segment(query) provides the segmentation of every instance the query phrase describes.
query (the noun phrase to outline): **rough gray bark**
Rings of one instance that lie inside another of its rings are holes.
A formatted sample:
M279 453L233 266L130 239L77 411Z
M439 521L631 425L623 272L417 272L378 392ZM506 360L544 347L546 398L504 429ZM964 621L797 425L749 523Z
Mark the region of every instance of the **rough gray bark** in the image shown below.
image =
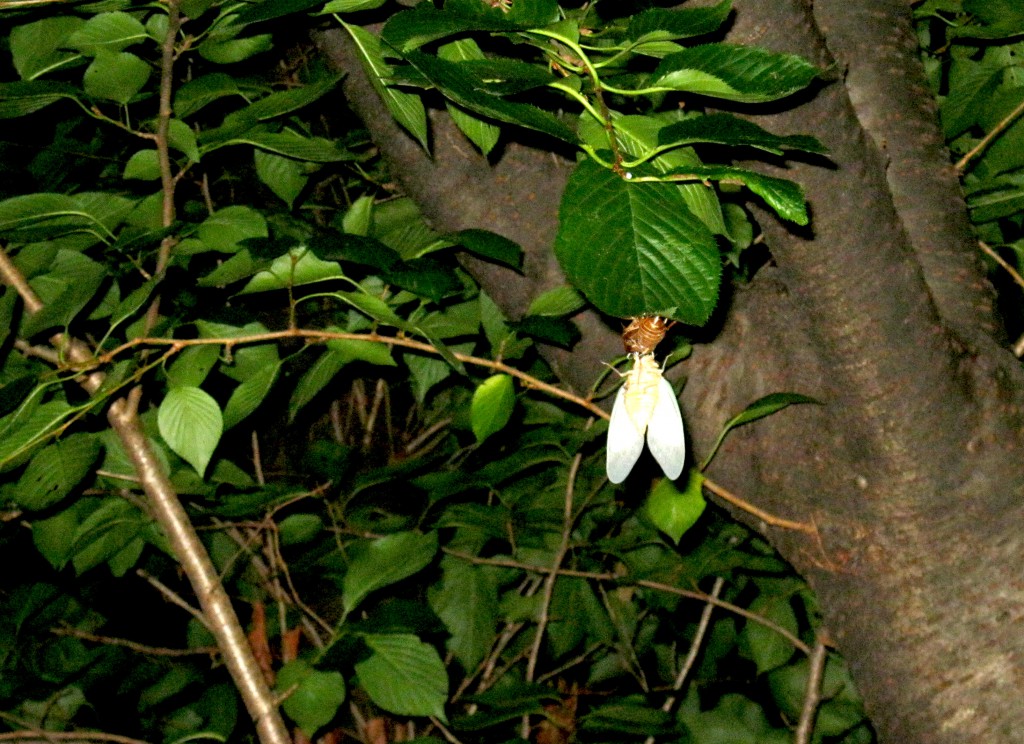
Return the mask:
M697 453L705 452L724 421L759 396L784 389L814 395L826 405L795 407L733 434L715 461L711 477L778 516L818 523L822 542L756 524L811 581L825 610L827 625L847 658L883 741L928 744L1024 741L1024 587L1017 566L1024 560L1022 442L1024 379L1020 364L1004 348L956 179L946 154L913 43L907 3L890 0L737 0L732 39L805 55L834 74L810 102L757 120L776 133L811 133L827 144L834 167L796 163L784 173L805 186L812 209L812 231L792 233L768 216L761 217L776 264L735 294L720 333L689 360L683 403ZM557 202L568 168L548 153L516 145L493 168L437 119L433 163L392 123L358 74L350 74L347 93L409 193L441 228L487 227L522 243L528 255L525 275L515 280L488 267L479 275L488 291L514 315L543 287L561 282L550 251ZM559 357L555 366L568 382L583 388L597 373L599 361L620 352L616 331L591 314L582 320L584 339L568 365Z

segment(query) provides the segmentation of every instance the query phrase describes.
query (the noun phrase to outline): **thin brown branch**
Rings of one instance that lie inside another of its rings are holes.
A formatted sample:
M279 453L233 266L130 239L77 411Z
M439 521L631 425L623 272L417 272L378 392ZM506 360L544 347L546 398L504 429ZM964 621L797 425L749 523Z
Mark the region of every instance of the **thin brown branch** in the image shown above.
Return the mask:
M189 649L182 649L159 647L154 647L127 639L93 634L70 627L56 627L50 629L54 635L74 637L83 640L106 645L123 647L144 655L166 657L207 656L215 656L219 654L219 650L216 646L200 647Z
M0 250L0 281L14 289L24 302L26 310L29 314L33 314L43 309L43 304L22 273L14 264L5 250Z
M997 137L1015 121L1024 111L1024 100L1018 106L1005 117L989 132L979 141L977 145L967 152L954 166L958 173L963 173L968 163L981 152Z
M209 630L207 620L200 611L185 600L178 594L164 584L158 579L142 569L137 569L136 574L145 580L152 586L168 601L186 611Z
M819 637L816 641L810 657L810 664L804 701L799 722L794 734L794 744L807 744L811 742L816 714L821 701L821 687L827 656L827 647L823 638Z
M176 351L195 345L220 345L229 349L239 345L298 338L318 342L333 340L355 340L386 344L393 347L407 348L439 356L439 351L431 344L402 336L387 336L374 333L351 333L295 328L231 338L173 339L152 337L142 337L131 340L96 358L96 365L108 363L122 354L141 346L170 346ZM452 351L452 355L461 362L490 369L507 374L518 379L529 389L536 389L580 406L597 416L608 420L609 414L589 400L545 382L502 362Z
M561 568L555 569L545 566L532 565L509 559L482 558L451 549L445 548L444 553L478 564L515 568L528 572L544 574L553 573L598 581L609 581L640 586L690 599L696 600L714 605L771 629L786 638L793 646L806 655L810 655L813 649L789 631L763 616L707 593L677 587L659 582L643 579L632 579L628 576L609 572L595 572Z
M64 744L69 744L75 742L107 742L111 744L150 744L144 740L109 733L92 731L68 731L64 732L47 731L23 730L17 731L0 733L0 741L16 741L22 744L28 744L60 742Z
M710 480L705 478L703 486L717 496L731 504L751 514L771 526L804 532L813 536L818 536L818 530L815 524L794 521L778 517L751 504Z
M978 241L979 247L1002 268L1006 271L1017 285L1024 288L1024 279L1018 271L1004 259L993 249L983 241Z

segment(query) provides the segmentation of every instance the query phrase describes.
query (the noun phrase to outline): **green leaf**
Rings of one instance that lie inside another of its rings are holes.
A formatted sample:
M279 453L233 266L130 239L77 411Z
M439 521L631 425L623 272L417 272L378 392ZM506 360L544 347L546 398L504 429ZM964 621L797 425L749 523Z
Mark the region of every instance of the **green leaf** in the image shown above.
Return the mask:
M587 295L588 299L603 312L622 318L656 314L699 326L707 321L718 299L721 265L717 244L708 230L689 210L679 191L664 184L631 183L587 158L576 166L563 195L555 252L569 280Z
M354 12L376 9L384 4L387 0L329 0L320 12L320 14Z
M374 540L362 545L354 555L343 580L342 599L346 614L350 614L371 592L402 580L418 572L432 561L437 551L438 545L436 531L423 534L413 532L400 532Z
M729 114L713 114L692 116L664 127L658 131L658 145L684 145L698 143L711 143L732 146L743 146L757 148L780 156L787 149L820 154L825 152L825 148L813 137L801 135L780 136L775 135L752 123Z
M220 360L221 349L218 345L212 344L187 346L178 356L167 370L167 380L169 388L188 387L199 387Z
M424 150L429 150L427 138L427 123L425 107L419 96L388 87L384 81L390 78L392 71L390 66L385 64L379 38L360 26L341 24L353 38L362 65L366 74L377 93L384 101L395 120L415 138Z
M46 74L68 66L82 59L82 55L67 50L66 40L85 23L82 19L68 14L59 14L30 23L15 25L10 31L9 47L15 68L22 80L29 81Z
M241 112L242 116L258 121L264 121L295 112L315 102L334 89L343 77L342 75L333 75L321 78L302 86L275 92L252 103Z
M700 472L690 469L686 489L680 492L669 478L661 479L652 490L645 505L645 513L655 526L678 543L684 533L692 527L704 512L706 505L702 490L704 478Z
M301 163L293 159L284 157L260 150L254 150L254 160L257 176L261 182L269 188L273 193L284 201L290 209L294 208L294 203L308 183L309 179Z
M448 0L441 11L428 4L419 4L413 9L396 14L389 21L382 31L382 40L397 50L404 53L418 48L433 41L470 31L517 31L544 26L557 20L558 16L557 4L551 0L515 0L506 7L491 6L488 2L480 2L476 0Z
M700 466L700 470L705 470L717 452L723 441L732 429L768 416L780 411L790 405L799 404L814 404L821 405L821 401L798 393L781 392L783 393L772 393L760 398L749 405L741 412L726 422L723 428L711 450Z
M520 246L513 241L490 231L479 229L467 229L454 234L451 239L476 256L520 270L523 262L523 252Z
M262 0L258 2L251 2L244 6L233 22L240 25L248 25L278 18L297 13L304 12L318 5L323 0Z
M347 362L343 354L328 350L317 358L296 384L288 405L289 417L289 422L293 421L301 409L309 403L328 385Z
M237 252L242 246L244 240L251 238L265 238L269 234L266 220L263 215L253 208L241 205L233 205L218 210L198 226L197 237L211 250L227 253Z
M197 144L197 140L195 132L183 121L179 119L171 119L169 122L168 139L168 143L171 148L179 151L187 156L190 162L197 163L200 159L200 155Z
M652 74L647 87L659 90L691 92L732 101L747 102L766 102L786 97L806 87L818 76L818 69L802 58L792 55L775 53L755 47L726 44L708 44L688 48L665 57Z
M340 672L315 670L306 660L296 659L285 664L277 671L276 688L278 695L284 695L282 706L284 710L311 740L315 732L333 719L346 697L346 685Z
M57 253L50 267L49 273L32 279L29 283L41 296L45 304L42 310L24 317L20 330L21 336L28 337L55 327L67 327L78 315L85 306L93 300L106 276L105 268L97 262L78 252L62 249ZM41 283L55 278L58 283L52 286L60 290L54 295L49 296Z
M367 634L362 638L372 652L369 658L354 665L361 686L375 703L388 712L404 716L432 716L446 722L444 707L448 694L448 680L445 667L436 650L412 634Z
M243 61L257 54L269 51L273 48L273 38L271 34L263 34L254 36L235 39L220 40L210 37L198 45L198 50L201 56L208 60L217 64L232 64Z
M236 145L250 145L272 153L304 161L326 163L356 159L354 154L340 147L333 140L317 137L307 137L288 130L280 133L269 132L262 128L254 128L229 138L206 146L203 151L207 152L227 146Z
M13 462L17 462L22 454L43 439L57 432L72 413L71 407L63 401L52 401L36 407L27 405L0 420L0 471Z
M486 155L492 150L497 143L501 130L493 124L476 117L453 104L448 103L447 109L457 127ZM438 49L438 56L442 59L453 62L486 59L477 42L470 38L456 40L442 46Z
M68 37L64 45L92 57L101 51L119 52L131 45L145 41L149 38L145 28L135 17L123 12L108 12L95 15Z
M207 105L221 98L229 96L242 96L242 93L234 77L223 73L213 73L198 77L182 85L177 91L174 98L174 113L177 118L184 119L196 113Z
M557 317L574 314L585 306L585 301L578 291L568 285L562 285L543 293L532 301L527 311L527 315L546 316L553 316Z
M278 524L278 531L282 545L286 546L308 542L316 537L324 528L324 523L320 516L315 514L291 514Z
M244 381L234 390L224 409L223 420L223 426L225 430L229 429L238 424L256 410L266 397L276 380L281 364L280 362L262 368L255 374Z
M707 165L694 165L670 170L665 173L666 177L675 180L689 180L698 181L711 180L742 184L759 196L780 216L799 225L807 225L809 220L802 188L790 180L766 176L746 169L729 166Z
M194 468L202 477L224 430L222 414L217 402L207 393L198 387L177 387L169 390L159 407L158 426L160 434L171 449Z
M76 434L52 443L40 450L33 458L17 483L7 495L24 509L37 510L49 507L65 498L71 491L90 471L100 452L100 442L92 434Z
M342 363L348 363L352 361L362 361L381 366L397 366L391 355L391 350L389 346L383 343L349 339L334 339L326 341L326 346L341 359Z
M755 662L759 674L766 672L786 664L792 657L795 649L791 641L773 629L762 624L748 620L739 639L739 646L743 654ZM794 635L799 633L798 621L792 606L789 595L777 596L765 594L756 598L750 607L750 611L761 616Z
M448 631L447 650L453 654L467 673L474 671L490 649L498 619L497 582L494 572L483 567L473 565L463 560L447 556L441 560L442 580L432 585L428 591L428 599L431 607L441 619Z
M476 77L471 71L470 63L449 62L427 54L412 51L405 54L406 59L436 87L441 93L454 102L473 112L493 119L539 131L560 140L573 144L579 142L575 132L554 115L528 104L514 102L479 90Z
M274 260L269 267L256 273L239 293L241 295L281 289L330 280L344 275L336 262L321 261L310 249L303 247L297 247Z
M704 35L715 31L724 23L731 10L731 0L724 0L713 6L672 10L661 8L649 8L631 17L626 32L628 38L636 43L672 40Z
M133 54L126 52L114 52L101 49L97 51L93 61L85 71L83 82L86 93L94 97L112 100L121 104L126 104L140 92L149 80L151 69L147 63Z
M509 321L507 325L519 335L531 338L566 349L571 349L581 338L580 331L573 322L565 318L529 315L518 321Z
M76 572L80 575L86 571L106 561L116 558L120 552L136 540L138 535L148 526L149 522L130 502L118 497L108 497L102 501L99 507L80 523L71 538L71 560Z
M158 154L155 149L145 149L137 152L130 157L124 168L123 177L127 180L157 180L161 178Z
M0 119L16 118L28 115L64 98L74 100L80 99L81 91L74 87L63 83L40 81L20 82L0 83Z
M472 399L471 412L472 428L478 444L505 427L510 418L515 406L515 391L512 377L505 374L498 374L490 377L477 387Z

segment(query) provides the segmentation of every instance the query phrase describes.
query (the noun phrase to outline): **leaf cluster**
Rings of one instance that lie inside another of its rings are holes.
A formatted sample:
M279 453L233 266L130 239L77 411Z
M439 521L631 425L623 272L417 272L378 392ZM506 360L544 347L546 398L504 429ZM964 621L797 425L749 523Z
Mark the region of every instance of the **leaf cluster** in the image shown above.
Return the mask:
M612 488L602 472L602 424L581 414L588 402L559 388L537 351L539 342L571 349L579 335L570 318L589 302L614 315L653 311L701 324L717 303L723 255L739 256L746 222L721 196L741 184L793 222L807 221L798 187L698 155L697 149L820 152L809 137L772 134L732 114L679 111L680 94L754 105L796 93L816 74L804 61L709 40L731 12L727 1L711 8L600 15L616 4L450 1L393 12L379 37L356 23L361 12L389 12L376 0L246 4L185 0L179 6L114 1L18 13L3 20L12 63L0 84L0 116L20 125L4 146L0 240L43 308L31 313L11 286L0 297L0 495L5 511L0 548L16 567L0 583L0 707L10 728L61 732L96 729L149 740L252 740L254 731L202 622L166 602L195 603L170 542L142 494L133 460L101 414L110 401L136 389L142 428L201 539L291 722L307 735L369 737L370 725L414 730L422 742L514 740L788 742L810 678L806 655L821 622L812 594L766 545L706 506L697 472L685 486L660 481L642 503L652 469L642 463L628 489ZM337 101L339 75L321 66L289 32L308 27L310 11L327 24L336 13L396 118L427 147L424 90L439 90L459 128L485 153L518 127L579 148L581 154L564 201L557 251L574 284L538 295L523 318L509 320L457 263L461 252L521 270L520 247L482 229L446 235L431 230L410 200L394 194L360 127ZM815 741L857 744L872 739L842 659L829 655ZM93 358L75 361L47 345L58 334L86 339ZM757 402L726 427L743 425L802 398L785 396ZM100 371L102 386L87 396L78 381ZM700 630L706 601L718 602L709 629ZM161 86L170 85L170 111L160 105ZM696 665L682 676L692 645Z

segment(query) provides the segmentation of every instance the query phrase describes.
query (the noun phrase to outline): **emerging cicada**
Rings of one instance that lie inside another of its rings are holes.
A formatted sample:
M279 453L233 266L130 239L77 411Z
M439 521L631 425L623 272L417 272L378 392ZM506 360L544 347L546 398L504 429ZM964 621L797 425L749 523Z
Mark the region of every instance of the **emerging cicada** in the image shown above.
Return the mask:
M664 337L667 331L675 322L659 316L644 316L635 318L622 332L623 341L625 349L628 353L643 354L651 354Z
M681 473L685 458L685 441L683 423L677 399L671 385L664 378L661 368L651 353L633 353L634 366L625 376L625 380L615 399L608 429L606 469L609 480L617 485L625 480L642 452L645 437L652 454L668 478L677 479Z

